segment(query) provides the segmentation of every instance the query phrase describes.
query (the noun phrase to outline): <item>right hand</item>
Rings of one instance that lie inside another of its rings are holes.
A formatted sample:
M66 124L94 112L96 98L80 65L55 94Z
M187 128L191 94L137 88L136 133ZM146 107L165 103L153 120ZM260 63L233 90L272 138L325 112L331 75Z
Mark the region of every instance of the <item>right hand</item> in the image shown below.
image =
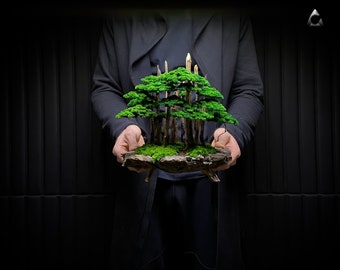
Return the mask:
M223 148L221 149L229 148L231 151L231 160L225 164L221 165L213 170L224 170L229 168L232 166L236 165L237 158L238 159L241 155L241 151L239 146L236 140L226 129L222 128L218 128L214 133L214 139L211 144L213 147L218 148Z

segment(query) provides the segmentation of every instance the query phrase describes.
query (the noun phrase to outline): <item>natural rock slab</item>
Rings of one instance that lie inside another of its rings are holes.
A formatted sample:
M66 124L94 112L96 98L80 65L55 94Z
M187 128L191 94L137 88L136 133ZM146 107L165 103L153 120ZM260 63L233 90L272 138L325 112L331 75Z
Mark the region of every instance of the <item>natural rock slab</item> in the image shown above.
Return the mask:
M162 158L154 162L150 156L140 155L133 152L128 152L123 155L123 166L138 171L138 168L149 168L149 173L146 180L147 182L149 180L154 169L158 168L167 172L176 173L196 171L201 171L208 176L211 181L215 182L219 182L220 180L216 174L213 169L228 162L231 158L231 153L230 149L217 149L218 153L201 156L193 157L181 155L169 156Z

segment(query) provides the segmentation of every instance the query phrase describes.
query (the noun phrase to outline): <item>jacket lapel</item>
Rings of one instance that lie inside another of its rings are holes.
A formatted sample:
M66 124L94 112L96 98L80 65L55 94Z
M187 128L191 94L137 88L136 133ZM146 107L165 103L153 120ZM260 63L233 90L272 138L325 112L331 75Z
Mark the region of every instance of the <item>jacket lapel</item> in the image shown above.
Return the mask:
M150 62L149 58L147 54L160 39L165 35L166 31L166 27L165 20L161 17L159 15L155 21L154 16L150 16L142 16L138 18L133 18L132 23L132 35L131 39L130 60L130 73L132 77L132 81L135 85L140 83L140 78L151 74L151 69Z
M159 42L166 32L166 23L164 18L157 14L155 20L155 16L143 16L136 19L135 17L132 22L132 31L130 57L130 72L132 81L135 85L140 83L140 78L151 74L150 60L147 53ZM217 54L211 51L211 46L210 42L221 42L216 40L216 38L220 38L220 34L215 35L216 30L210 34L209 32L213 26L209 26L209 22L212 18L210 14L200 13L193 13L194 19L193 29L194 45L193 51L192 53L196 60L200 69L205 73L210 72L208 76L212 78L219 63L216 61L219 59ZM209 31L205 31L206 27L210 29ZM202 39L206 34L207 38ZM182 65L185 66L184 60ZM182 59L186 59L184 55Z
M222 60L221 56L222 48L222 37L221 28L219 24L221 23L219 16L214 17L210 16L197 19L197 24L194 28L195 32L195 42L192 53L203 75L207 76L207 78L212 85L218 89L221 89L222 83L221 70Z

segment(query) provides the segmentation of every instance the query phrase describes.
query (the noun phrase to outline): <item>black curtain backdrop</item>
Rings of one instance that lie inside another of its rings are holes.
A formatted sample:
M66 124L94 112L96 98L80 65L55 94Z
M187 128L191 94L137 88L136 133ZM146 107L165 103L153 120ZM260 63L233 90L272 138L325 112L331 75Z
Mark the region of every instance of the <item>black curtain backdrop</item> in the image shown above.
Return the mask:
M44 6L28 6L5 8L1 17L0 106L2 120L0 174L0 269L106 269L111 233L114 197L114 183L121 180L115 172L110 146L92 109L90 101L91 79L97 52L97 44L104 18L117 7L108 5ZM335 269L340 267L340 128L339 47L336 12L331 8L253 5L247 5L253 24L260 66L265 86L265 109L257 128L254 141L243 154L234 170L239 175L242 186L241 202L242 208L242 242L247 269ZM313 8L317 8L324 23L322 27L311 27L306 24Z

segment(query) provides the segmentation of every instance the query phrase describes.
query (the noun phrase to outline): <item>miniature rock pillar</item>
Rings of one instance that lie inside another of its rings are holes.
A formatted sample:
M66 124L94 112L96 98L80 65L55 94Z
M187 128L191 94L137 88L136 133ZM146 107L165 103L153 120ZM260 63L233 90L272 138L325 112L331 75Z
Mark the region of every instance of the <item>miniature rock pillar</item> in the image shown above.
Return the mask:
M191 71L191 68L192 62L190 53L187 53L186 60L186 69L189 71Z

